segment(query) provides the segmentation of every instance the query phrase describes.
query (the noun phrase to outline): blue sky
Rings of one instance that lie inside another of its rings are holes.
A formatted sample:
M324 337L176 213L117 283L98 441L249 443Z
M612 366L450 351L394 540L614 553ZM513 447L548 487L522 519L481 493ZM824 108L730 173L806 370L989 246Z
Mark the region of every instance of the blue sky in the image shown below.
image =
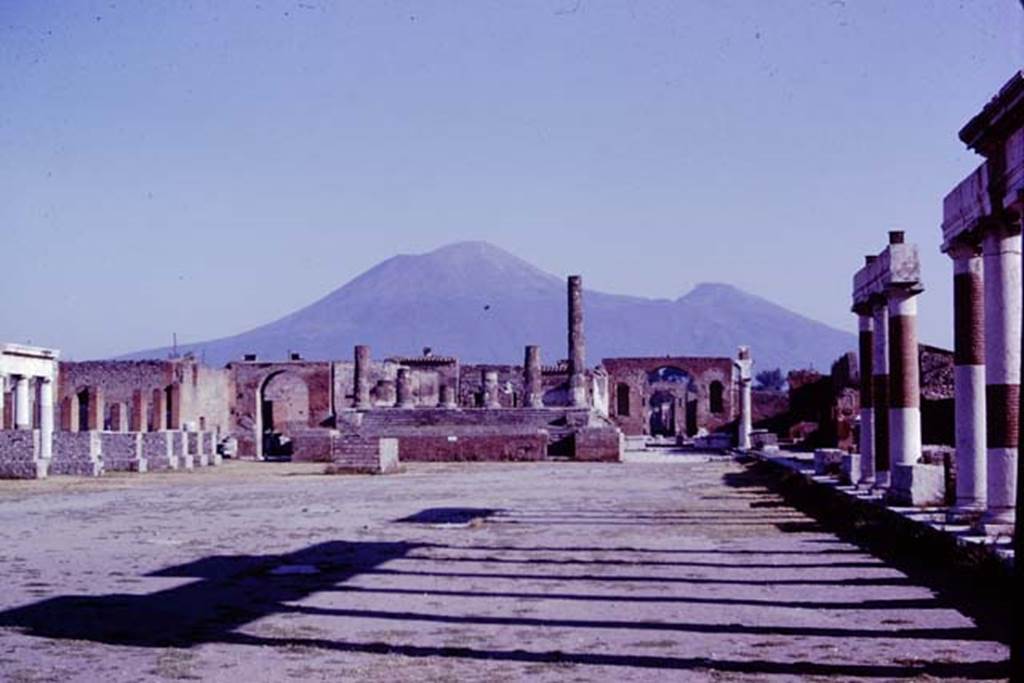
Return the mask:
M463 238L488 240L554 273L582 272L589 288L674 299L701 281L726 281L851 332L850 279L865 254L883 248L887 229L902 228L921 246L926 287L920 306L922 340L951 344L951 265L939 251L942 196L981 161L962 147L955 133L1024 62L1024 14L1018 1L882 0L648 2L577 0L477 2L101 2L0 0L0 246L5 272L0 289L0 339L53 345L80 359L168 344L173 331L183 343L239 332L307 304L389 255L424 251Z

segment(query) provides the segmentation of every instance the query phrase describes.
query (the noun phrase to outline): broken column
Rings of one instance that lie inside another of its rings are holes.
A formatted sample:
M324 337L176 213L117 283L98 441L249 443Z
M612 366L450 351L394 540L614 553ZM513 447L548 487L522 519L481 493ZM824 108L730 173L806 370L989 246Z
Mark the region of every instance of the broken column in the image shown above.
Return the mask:
M571 275L568 279L568 363L570 404L575 407L587 407L587 394L585 378L585 343L583 325L583 301L582 278L578 275Z
M397 370L396 390L397 396L397 406L401 408L410 408L414 407L414 401L409 368L402 367Z
M983 262L976 244L960 242L949 247L947 252L953 260L954 322L954 358L956 491L955 516L970 515L984 510L987 496L985 371L984 310L984 279Z
M874 347L873 328L873 319L869 308L861 306L855 309L858 315L859 339L860 405L860 432L859 436L860 468L859 473L851 473L851 480L855 476L860 478L851 482L863 485L873 485L875 478L873 389L873 351Z
M742 450L747 450L751 449L752 413L752 362L749 347L741 346L738 352L738 357L735 363L738 371L737 378L739 383L740 403L740 411L738 423L737 442L737 447Z
M984 520L987 525L1014 525L1019 425L1021 363L1021 326L1022 304L1021 277L1021 233L1006 221L989 225L983 237L984 273L984 291L987 440L987 509Z
M448 384L444 384L440 386L439 395L439 400L441 407L448 409L453 409L457 407L456 397L454 387Z
M525 347L524 374L524 387L523 406L531 408L543 408L543 395L542 370L539 346L531 345Z
M483 392L483 407L492 409L501 407L499 387L499 373L495 370L484 370L482 374Z
M363 345L356 345L354 351L355 358L354 367L354 378L355 408L363 410L372 408L370 380L369 376L371 361L371 351L369 346Z

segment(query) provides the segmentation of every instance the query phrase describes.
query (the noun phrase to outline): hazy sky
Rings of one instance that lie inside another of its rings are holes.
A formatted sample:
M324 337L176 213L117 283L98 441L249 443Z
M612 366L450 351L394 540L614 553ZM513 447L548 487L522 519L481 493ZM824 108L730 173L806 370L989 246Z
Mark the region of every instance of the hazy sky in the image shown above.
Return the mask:
M926 287L920 306L922 337L930 343L951 344L951 264L939 251L942 196L981 161L958 142L956 132L1024 62L1024 13L1018 0L599 1L595 0L420 2L103 2L0 0L0 339L58 346L78 359L168 344L174 331L183 342L239 332L305 305L390 255L425 251L462 238L488 240L556 274L581 272L589 289L675 298L700 281L727 281L825 322L853 331L849 283L864 254L882 249L888 228L901 227L921 246Z

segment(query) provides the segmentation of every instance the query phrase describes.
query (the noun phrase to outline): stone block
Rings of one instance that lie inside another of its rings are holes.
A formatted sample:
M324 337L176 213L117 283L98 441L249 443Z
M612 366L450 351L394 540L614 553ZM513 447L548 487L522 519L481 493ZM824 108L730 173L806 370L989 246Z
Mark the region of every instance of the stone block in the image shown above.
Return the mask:
M36 430L0 430L0 478L9 479L40 479L47 476L49 463L39 457L40 451L40 432Z
M193 456L188 450L188 433L178 430L171 430L172 446L172 453L177 458L178 464L178 469L193 469L195 465Z
M96 431L70 432L57 430L54 434L53 451L49 472L53 475L65 475L95 477L100 476L103 472L101 432Z
M188 431L183 433L186 441L186 451L188 455L192 457L194 467L204 467L209 465L209 457L203 446L202 434L195 431Z
M920 464L913 465L894 465L892 469L891 485L887 495L887 501L895 505L914 506L942 506L945 502L945 474L944 467L940 465Z
M750 435L751 441L751 446L753 450L765 452L778 452L779 448L777 435L766 430L753 430Z
M855 485L859 483L861 479L861 453L849 453L842 456L839 478L842 483Z
M817 449L814 454L814 471L815 475L839 475L841 472L843 457L846 453L839 449L824 448L822 449Z
M142 434L138 432L101 432L100 437L103 467L105 471L147 472L147 462L142 456Z
M399 440L395 438L367 437L350 434L341 434L335 430L326 430L332 447L332 459L324 471L329 474L384 474L399 472Z

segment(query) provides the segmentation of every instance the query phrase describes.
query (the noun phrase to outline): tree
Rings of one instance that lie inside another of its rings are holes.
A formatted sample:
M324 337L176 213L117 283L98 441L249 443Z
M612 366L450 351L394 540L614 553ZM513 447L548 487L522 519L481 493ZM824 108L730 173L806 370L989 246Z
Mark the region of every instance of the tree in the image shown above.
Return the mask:
M782 373L780 368L770 369L759 372L755 375L756 384L756 388L760 390L779 391L783 389L786 380Z

